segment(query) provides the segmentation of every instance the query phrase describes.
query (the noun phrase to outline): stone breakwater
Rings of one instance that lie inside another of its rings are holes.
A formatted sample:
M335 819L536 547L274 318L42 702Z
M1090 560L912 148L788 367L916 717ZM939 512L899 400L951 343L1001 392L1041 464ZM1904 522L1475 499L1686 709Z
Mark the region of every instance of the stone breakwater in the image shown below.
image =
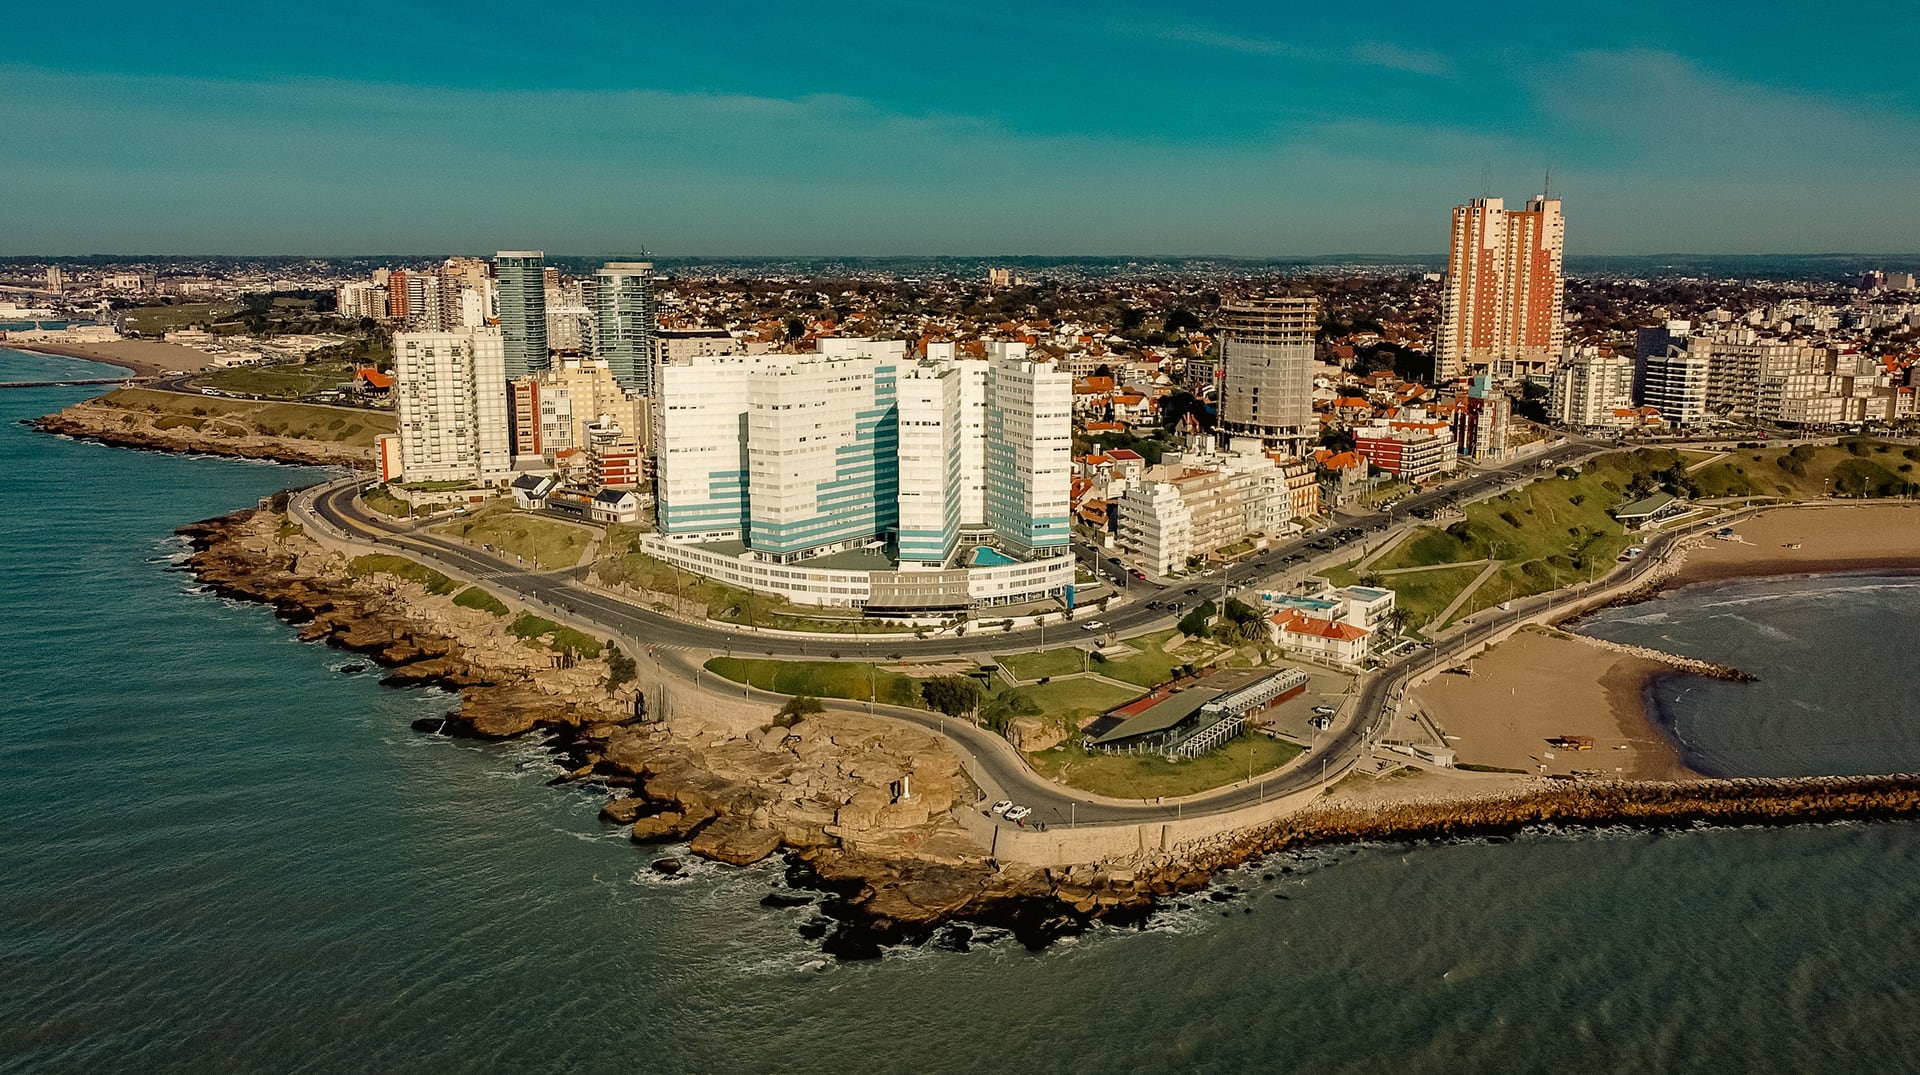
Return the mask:
M363 467L372 461L372 449L304 439L253 433L224 437L185 426L161 427L159 420L162 416L115 406L96 399L82 402L36 420L31 424L41 431L120 447L173 453L209 455L309 465Z
M1749 672L1733 667L1675 654L1649 647L1625 643L1574 633L1567 636L1596 647L1657 662L1676 670L1707 678L1735 682L1756 682L1758 677Z
M1327 842L1442 840L1506 834L1537 827L1745 825L1920 817L1920 776L1654 782L1540 782L1497 795L1448 801L1355 804L1329 798L1277 823L1187 842L1172 849L1088 865L1047 868L993 862L959 827L951 811L973 809L973 790L942 743L927 733L856 714L829 712L785 723L771 709L687 693L685 686L642 682L655 721L635 718L629 688L610 693L603 661L555 669L489 616L385 576L354 578L340 570L339 554L286 531L283 515L249 511L183 528L194 549L188 567L218 594L270 604L306 638L364 653L388 668L392 685L432 683L461 691L460 709L423 729L496 738L544 732L568 772L560 780L594 781L615 791L601 815L642 843L684 843L691 854L740 865L785 852L793 894L770 897L782 905L818 899L818 912L801 931L840 958L874 957L889 945L964 940L972 926L1005 929L1031 948L1097 924L1132 927L1165 904L1208 886L1218 872L1272 854ZM882 789L910 774L916 799L893 803Z
M1499 796L1386 804L1321 803L1279 823L1181 848L1190 869L1216 870L1238 865L1263 855L1329 843L1431 841L1507 835L1534 828L1596 828L1624 826L1648 829L1797 824L1920 818L1920 774L1883 775L1757 779L1752 778L1675 781L1551 781Z

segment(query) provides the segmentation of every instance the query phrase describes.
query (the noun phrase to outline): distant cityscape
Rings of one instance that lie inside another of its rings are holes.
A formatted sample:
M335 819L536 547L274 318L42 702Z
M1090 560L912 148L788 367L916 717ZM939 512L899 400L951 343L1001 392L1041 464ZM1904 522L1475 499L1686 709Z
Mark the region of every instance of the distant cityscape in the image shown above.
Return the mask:
M196 271L93 260L15 266L0 313L15 340L139 334L138 311L160 301L188 306L262 293L308 296L324 324L296 337L240 331L211 318L166 327L160 337L216 353L219 365L288 363L347 346L367 359L332 395L395 412L398 430L377 440L378 479L424 500L451 501L460 489L511 491L522 507L645 527L644 551L673 566L794 602L925 622L1103 592L1125 579L1077 572L1070 540L1078 533L1158 578L1321 526L1331 508L1395 482L1412 488L1541 447L1558 431L1637 437L1723 428L1829 430L1912 423L1920 302L1912 271L1873 269L1846 279L1736 280L1673 275L1568 279L1561 199L1541 194L1510 210L1501 198L1475 198L1452 210L1444 272L1416 264L1249 265L1213 259L1155 262L991 260L799 270L790 262L666 271L651 260L607 260L596 267L527 250L375 266L311 261Z

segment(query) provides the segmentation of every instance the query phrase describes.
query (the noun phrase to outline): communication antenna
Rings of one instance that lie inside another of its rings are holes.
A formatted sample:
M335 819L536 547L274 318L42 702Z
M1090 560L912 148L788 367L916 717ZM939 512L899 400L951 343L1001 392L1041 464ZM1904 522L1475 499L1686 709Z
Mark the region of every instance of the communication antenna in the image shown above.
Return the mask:
M1543 199L1547 199L1551 197L1551 164L1550 157L1546 165L1543 193Z
M1483 162L1483 170L1482 195L1483 199L1491 197L1491 162L1490 159Z

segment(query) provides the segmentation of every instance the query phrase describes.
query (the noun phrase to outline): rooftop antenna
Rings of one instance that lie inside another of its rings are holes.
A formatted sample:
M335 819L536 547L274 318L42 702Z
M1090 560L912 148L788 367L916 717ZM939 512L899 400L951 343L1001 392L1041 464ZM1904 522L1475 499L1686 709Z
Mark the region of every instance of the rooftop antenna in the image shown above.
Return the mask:
M1543 194L1543 200L1551 198L1551 163L1549 158L1546 168L1545 174Z
M1483 199L1491 197L1491 162L1490 159L1483 162L1483 172L1482 195Z

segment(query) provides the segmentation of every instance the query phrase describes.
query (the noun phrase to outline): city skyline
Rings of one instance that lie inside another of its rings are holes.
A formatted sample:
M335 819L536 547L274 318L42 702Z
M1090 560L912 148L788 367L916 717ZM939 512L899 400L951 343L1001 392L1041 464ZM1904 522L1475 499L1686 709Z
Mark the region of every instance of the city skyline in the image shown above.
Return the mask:
M1084 14L1046 5L846 9L826 22L773 8L725 15L689 8L618 12L465 7L460 18L401 8L207 12L183 27L178 13L110 3L98 19L111 33L75 35L50 8L15 15L24 51L0 70L0 118L35 142L0 165L0 183L16 195L2 254L76 250L328 254L371 249L638 250L714 255L1419 254L1444 248L1436 216L1467 197L1538 194L1547 172L1578 218L1568 245L1592 254L1890 252L1920 249L1920 213L1904 178L1920 160L1920 103L1893 73L1919 16L1901 7L1778 35L1750 8L1676 12L1649 5L1535 14L1492 8L1470 22L1439 10L1275 14L1238 6ZM352 47L289 49L306 36Z

